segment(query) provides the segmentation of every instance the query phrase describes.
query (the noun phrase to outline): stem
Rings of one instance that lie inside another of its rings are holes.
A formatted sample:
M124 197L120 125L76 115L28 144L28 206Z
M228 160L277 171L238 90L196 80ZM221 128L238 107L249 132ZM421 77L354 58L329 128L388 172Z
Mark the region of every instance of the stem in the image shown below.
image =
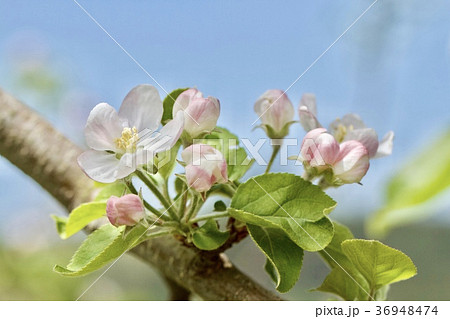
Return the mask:
M280 145L276 144L278 145L273 145L273 149L272 154L266 169L265 172L265 174L269 173L269 172L274 161L279 151L280 151L281 145Z
M227 211L223 212L221 212L210 214L209 214L192 219L191 219L189 223L195 223L199 221L206 220L212 218L216 219L214 218L228 217L229 215Z
M148 234L146 234L145 239L148 239L157 237L171 234L172 232L173 234L173 230L162 230L160 231Z
M145 200L143 198L143 203L146 209L147 209L151 212L157 217L163 220L168 220L168 218L157 209ZM136 195L138 195L138 193L136 189L132 183L131 182L125 182L126 187L127 187L130 192Z
M184 215L185 212L187 199L188 193L186 184L183 183L183 186L181 194L182 194L181 202L179 206L178 212L178 216L180 220Z
M158 199L165 208L173 220L178 220L176 213L173 208L173 204L170 204L165 197L160 191L153 183L151 179L147 177L144 173L138 170L136 170L135 175L140 178L153 193Z
M193 199L192 197L192 202L191 207L185 219L188 223L195 214L197 210L197 206L199 201L199 199L198 195L194 195Z

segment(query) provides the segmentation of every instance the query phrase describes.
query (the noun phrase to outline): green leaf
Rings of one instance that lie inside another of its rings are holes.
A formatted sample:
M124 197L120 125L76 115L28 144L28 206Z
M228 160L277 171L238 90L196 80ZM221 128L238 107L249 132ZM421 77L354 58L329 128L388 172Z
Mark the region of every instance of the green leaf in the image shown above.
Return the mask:
M376 212L368 222L367 227L370 234L376 237L381 237L393 228L422 220L427 217L436 210L436 201L450 186L450 129L433 143L422 151L414 158L407 163L402 163L401 167L390 181L387 188L386 201L385 206Z
M354 268L350 261L344 253L341 247L341 243L345 240L349 239L353 239L354 237L350 230L345 226L336 222L333 222L334 228L334 235L332 240L327 247L323 250L319 251L320 255L324 258L331 268L338 268L342 267L347 270Z
M58 265L54 266L54 271L65 276L83 276L100 268L119 257L124 253L146 239L144 235L148 228L141 225L135 227L129 232L125 238L123 234L125 227L123 226L117 228L112 225L108 224L91 233L75 253L67 267L62 267Z
M254 225L271 228L278 228L284 231L292 241L305 250L310 251L316 251L321 250L328 245L333 237L334 230L331 222L326 216L337 204L317 186L293 174L278 173L276 174L265 174L250 179L239 186L229 208L230 215L239 220Z
M223 201L219 200L214 203L214 211L221 212L221 211L225 211L227 210L227 206Z
M196 247L203 250L213 250L218 248L225 243L229 236L229 231L220 231L217 224L215 220L211 219L208 219L205 224L198 228L193 231L193 242Z
M97 195L94 200L98 202L102 201L106 202L111 196L121 197L122 196L126 193L126 187L124 183L122 182L114 182L116 183L106 184L101 188L100 192Z
M205 137L203 142L213 146L223 154L227 162L228 177L230 181L237 181L242 178L244 174L248 171L254 162L255 161L249 159L244 148L239 145L239 140L237 136L226 129L218 126L215 131Z
M67 223L68 217L63 217L55 215L51 215L51 218L55 221L58 234L63 238L63 236L65 236L66 225Z
M73 235L84 228L91 222L102 217L106 214L106 201L96 201L82 204L73 210L68 217L64 233L60 233L61 239L66 239Z
M277 290L283 293L288 292L295 284L298 280L302 266L303 254L303 250L299 247L280 229L263 227L247 224L247 228L251 237L256 244L267 257L267 262L265 268L268 273L275 282Z
M166 181L172 173L175 167L177 162L176 161L177 156L181 143L177 142L171 149L157 154L157 162L158 172Z
M164 125L173 118L173 106L175 102L175 101L180 94L190 88L180 88L174 90L166 96L163 102L163 113L162 117L161 122Z
M352 273L344 272L341 268L337 267L332 270L325 279L321 286L315 289L317 291L332 293L337 295L341 297L347 301L366 301L370 299L369 294L370 289L365 279L358 273Z
M410 258L400 251L373 240L351 239L343 241L341 245L344 253L355 267L364 277L367 281L371 290L375 291L384 286L396 282L408 279L414 276L417 272L416 268Z

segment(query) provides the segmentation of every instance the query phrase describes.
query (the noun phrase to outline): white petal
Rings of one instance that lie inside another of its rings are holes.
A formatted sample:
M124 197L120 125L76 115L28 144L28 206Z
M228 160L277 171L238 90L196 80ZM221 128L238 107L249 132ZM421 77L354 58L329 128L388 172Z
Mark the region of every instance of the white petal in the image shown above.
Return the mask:
M184 116L183 111L179 111L176 115L173 120L169 121L158 133L148 138L140 140L137 147L142 149L155 155L160 152L171 149L175 144L178 140L183 130L184 126Z
M334 135L338 130L340 125L341 125L347 128L356 129L361 129L366 127L364 123L360 117L356 114L350 113L352 114L347 114L341 119L339 118L332 122L329 127L329 131Z
M86 174L87 175L94 180L103 183L111 183L116 181L117 171L120 165L120 163L115 154L111 154L103 151L89 150L80 155L78 158L79 165Z
M300 106L299 111L300 123L304 129L304 130L308 132L314 129L322 127L322 126L318 121L315 115L305 106Z
M363 144L366 148L368 152L370 158L376 155L379 144L377 134L375 130L371 128L364 128L360 129L350 130L345 136L344 141L349 141L354 140L358 141Z
M306 106L309 111L315 116L317 116L316 96L312 93L306 93L302 95L302 96L299 107Z
M386 156L391 155L393 147L394 132L393 131L389 131L383 138L380 142L379 145L378 149L374 157L375 158L380 158Z
M106 103L100 103L91 111L86 124L84 132L87 145L91 148L99 151L106 150L115 150L116 148L114 140L121 137L123 127L119 117L115 109Z
M135 87L129 92L123 101L119 111L120 118L128 121L128 126L137 128L138 132L147 129L154 131L159 127L163 112L163 104L156 88L150 85L144 84Z

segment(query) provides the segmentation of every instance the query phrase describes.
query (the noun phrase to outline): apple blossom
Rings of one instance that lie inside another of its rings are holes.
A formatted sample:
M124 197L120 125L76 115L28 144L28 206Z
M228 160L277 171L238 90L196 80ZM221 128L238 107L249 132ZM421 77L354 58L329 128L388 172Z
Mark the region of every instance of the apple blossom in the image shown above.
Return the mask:
M315 95L311 93L305 93L302 97L299 106L299 113L300 123L307 132L314 129L322 127L322 126L316 118L317 114L316 99Z
M187 164L185 168L186 172L186 178L189 186L199 192L206 192L216 183L225 183L228 181L227 168L227 163L222 153L210 145L204 144L193 144L182 151L181 155L184 162Z
M294 115L294 109L292 104L287 95L283 90L273 89L267 91L257 99L254 105L254 109L261 120L261 126L269 137L273 139L280 139L286 136L289 131L289 127L292 122Z
M362 143L355 140L347 141L339 144L334 137L323 128L316 128L307 133L302 143L299 160L302 160L305 167L305 171L313 178L324 173L330 184L335 186L347 183L358 183L365 175L369 167L369 158L368 151Z
M218 118L220 114L220 104L219 100L213 97L204 98L201 92L194 88L190 88L179 95L176 100L173 107L173 117L180 111L184 111L184 117L185 121L184 130L189 134L191 138L195 138L211 132L216 126Z
M88 118L85 130L86 143L91 149L81 154L78 158L79 165L90 178L103 183L110 183L127 176L134 172L138 167L147 164L158 153L170 149L176 142L182 132L184 119L182 113L177 113L173 120L168 123L156 134L156 130L159 126L163 112L163 106L158 91L152 85L139 85L131 90L124 99L118 113L112 106L102 102L93 108Z
M129 226L134 226L145 217L145 210L141 199L139 196L132 194L128 194L121 197L112 196L108 199L106 209L108 218L112 225L116 226L120 226L124 225Z

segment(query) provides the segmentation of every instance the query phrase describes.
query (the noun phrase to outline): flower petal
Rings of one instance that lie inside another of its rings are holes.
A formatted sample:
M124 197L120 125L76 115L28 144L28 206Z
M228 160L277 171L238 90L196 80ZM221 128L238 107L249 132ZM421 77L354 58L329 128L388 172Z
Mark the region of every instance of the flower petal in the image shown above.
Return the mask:
M185 110L189 105L192 99L197 98L202 98L203 96L202 92L195 88L190 88L179 95L174 103L173 108L173 117L181 110Z
M364 123L360 117L356 114L350 113L351 114L346 114L342 119L338 118L331 123L329 127L329 131L334 135L336 135L335 133L339 131L339 127L342 126L346 128L351 130L356 129L361 129L366 127Z
M306 106L310 113L311 111L312 115L317 116L316 98L315 94L311 93L304 93L302 96L299 107Z
M375 130L371 128L364 128L360 129L350 130L345 136L344 141L356 140L357 141L361 142L366 148L368 152L370 158L372 158L377 152L378 147L379 145L378 138L377 134Z
M156 88L147 84L142 85L138 85L130 91L124 99L120 108L119 113L120 118L128 121L128 126L131 127L135 126L138 132L147 129L154 131L159 127L163 112L163 104Z
M369 159L368 152L364 145L357 141L352 140L340 144L340 150L338 158L336 162L333 167L333 172L335 176L345 183L355 183L359 182L364 177L367 172L369 168Z
M114 151L116 148L115 143L115 139L121 136L123 127L120 119L115 109L106 103L100 103L94 107L94 108L90 113L84 130L86 142L89 147L95 150L101 151L106 150L110 150Z
M173 120L169 121L158 133L147 138L141 139L138 144L137 147L153 154L153 156L160 152L168 150L172 148L178 140L183 130L184 126L184 116L183 111L179 111L176 115Z
M115 154L111 154L103 151L89 150L80 155L78 158L78 163L87 176L96 181L103 183L111 183L116 181L117 171L120 165L120 163Z
M300 106L299 109L299 113L300 123L304 129L304 130L308 132L312 130L317 128L321 128L322 126L319 122L314 114L310 111L308 107L304 106Z
M393 154L392 153L393 145L394 133L393 131L389 131L383 138L379 143L378 149L374 157L375 158L379 158Z

